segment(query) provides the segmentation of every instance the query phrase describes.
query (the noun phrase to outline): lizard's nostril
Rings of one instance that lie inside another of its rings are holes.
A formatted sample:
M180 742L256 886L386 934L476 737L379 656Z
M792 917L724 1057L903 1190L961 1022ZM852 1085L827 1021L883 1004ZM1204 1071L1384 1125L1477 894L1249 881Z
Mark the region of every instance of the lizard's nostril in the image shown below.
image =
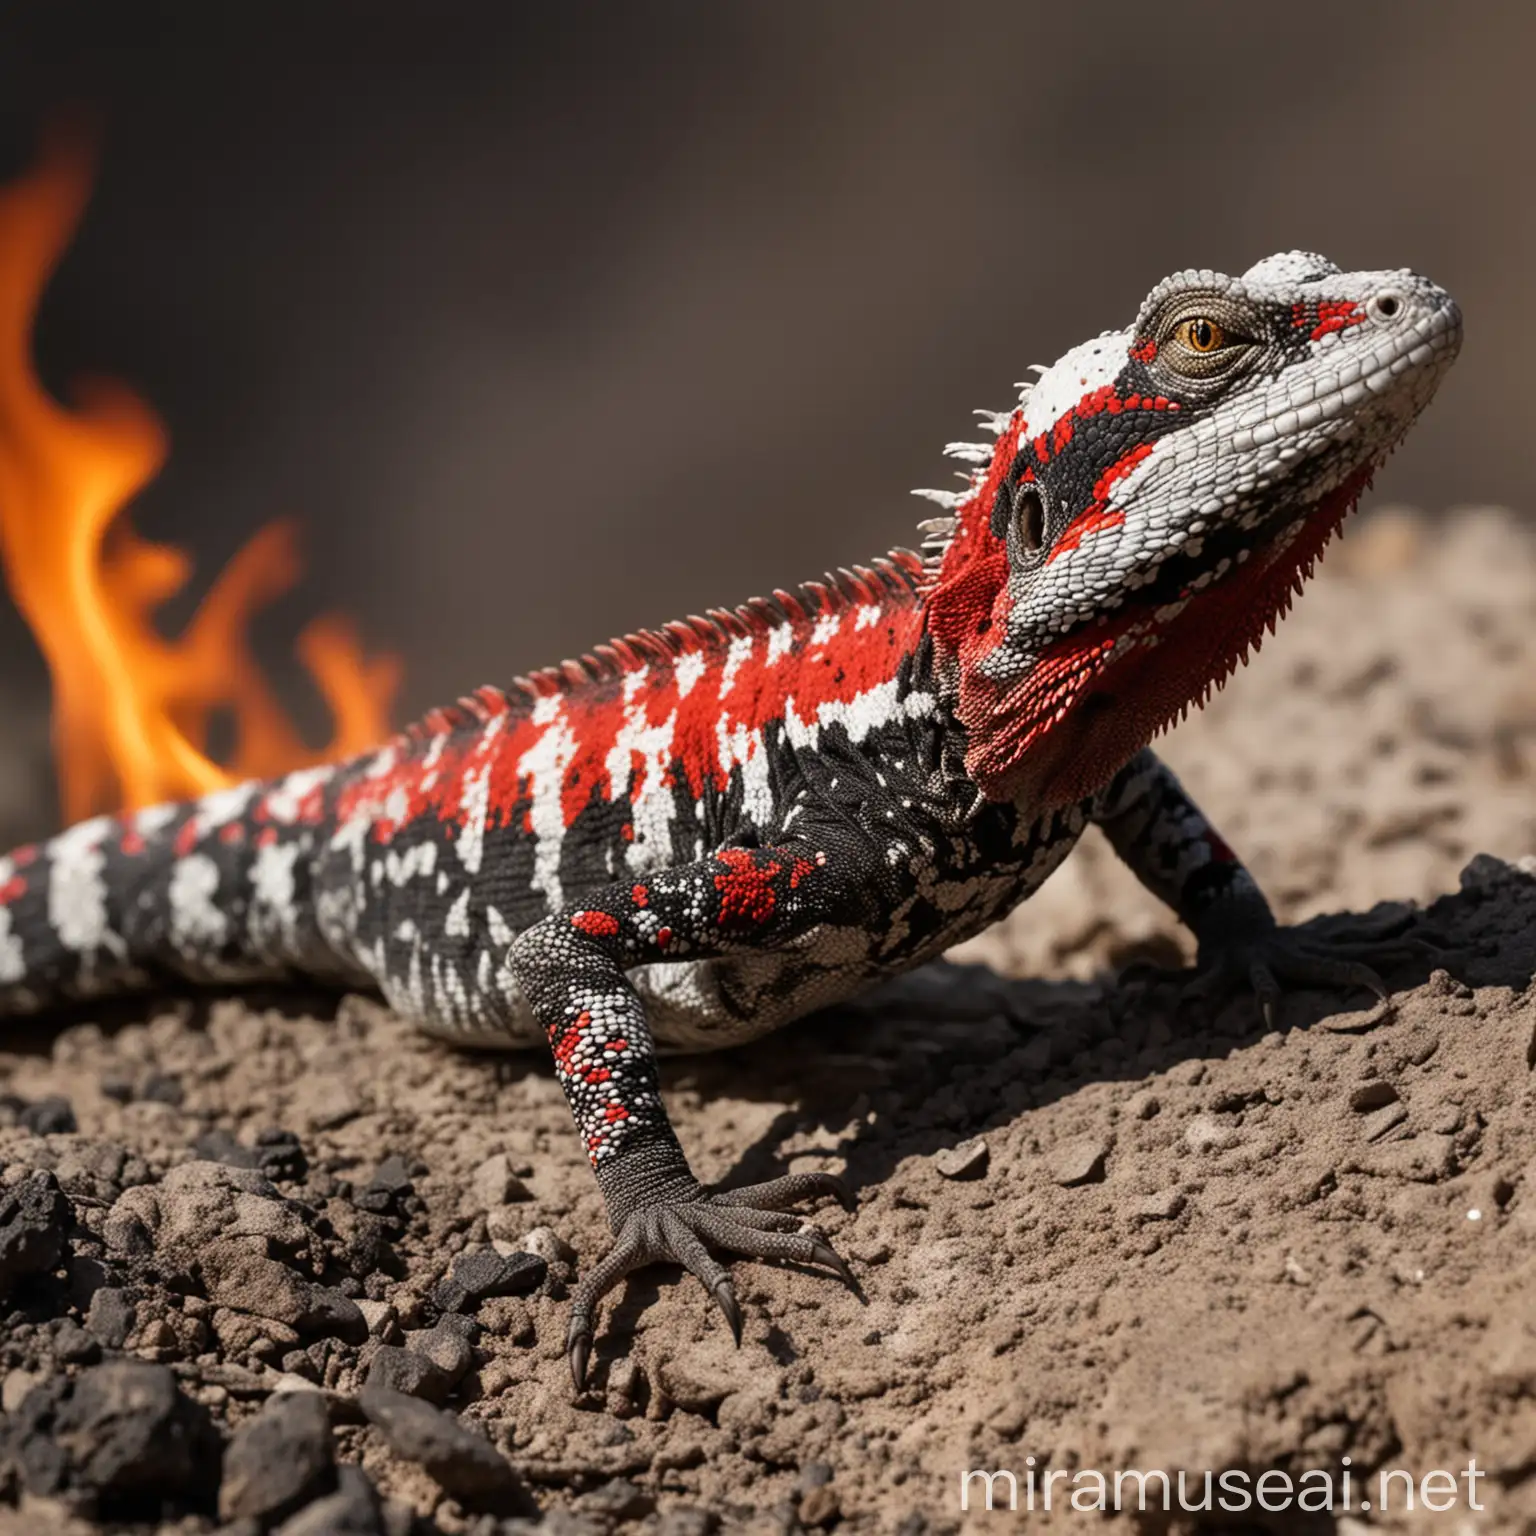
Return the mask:
M1389 290L1375 296L1370 302L1368 309L1373 318L1391 321L1399 314L1403 306L1403 301L1397 293Z

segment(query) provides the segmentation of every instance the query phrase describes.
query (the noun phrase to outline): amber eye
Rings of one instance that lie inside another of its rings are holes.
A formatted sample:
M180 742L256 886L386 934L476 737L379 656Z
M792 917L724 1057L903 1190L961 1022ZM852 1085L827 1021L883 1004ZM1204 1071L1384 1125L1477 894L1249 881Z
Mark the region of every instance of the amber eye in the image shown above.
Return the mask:
M1178 339L1191 350L1199 354L1210 354L1223 346L1226 338L1222 327L1214 320L1205 316L1196 316L1181 322L1175 333Z

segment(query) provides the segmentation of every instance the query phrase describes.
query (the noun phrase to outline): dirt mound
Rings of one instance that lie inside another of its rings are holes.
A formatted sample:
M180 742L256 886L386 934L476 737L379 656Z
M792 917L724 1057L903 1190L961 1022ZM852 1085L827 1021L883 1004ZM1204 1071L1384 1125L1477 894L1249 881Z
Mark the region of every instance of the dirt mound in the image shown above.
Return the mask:
M996 1526L968 1469L1011 1470L1021 1503L1054 1471L1054 1513L1129 1467L1174 1478L1175 1512L1145 1515L1147 1526L1342 1530L1364 1517L1392 1528L1513 1530L1536 1524L1536 996L1536 692L1529 666L1536 554L1497 514L1460 514L1441 525L1381 515L1352 535L1258 663L1169 742L1167 755L1291 920L1372 921L1432 940L1420 958L1387 969L1393 1001L1294 993L1270 1032L1245 998L1196 1008L1151 974L1110 981L1111 966L1178 958L1187 940L1093 838L1007 927L861 1005L734 1053L668 1064L668 1104L698 1173L744 1181L807 1166L846 1172L860 1207L817 1216L856 1270L862 1296L805 1271L737 1265L747 1336L739 1352L699 1285L666 1270L638 1275L605 1314L590 1397L573 1404L564 1356L565 1290L607 1238L601 1205L547 1062L455 1055L363 999L183 1002L16 1039L0 1098L0 1483L34 1526L177 1522L176 1530L405 1531L424 1516L446 1531L544 1529L945 1531ZM1196 1503L1206 1473L1330 1477L1333 1514L1177 1511L1178 1473ZM1379 1510L1379 1475L1396 1469L1450 1512Z

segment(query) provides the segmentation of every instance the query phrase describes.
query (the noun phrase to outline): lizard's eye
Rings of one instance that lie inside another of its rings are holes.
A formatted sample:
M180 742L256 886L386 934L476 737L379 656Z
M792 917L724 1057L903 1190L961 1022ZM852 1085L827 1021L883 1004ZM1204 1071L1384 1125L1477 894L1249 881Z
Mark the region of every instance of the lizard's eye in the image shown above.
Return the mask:
M1225 344L1226 336L1224 329L1218 322L1207 316L1195 316L1181 322L1175 332L1176 338L1196 354L1207 355L1216 351Z
M1039 487L1031 482L1020 485L1014 493L1012 534L1014 550L1025 557L1037 556L1044 545L1046 516L1044 501Z

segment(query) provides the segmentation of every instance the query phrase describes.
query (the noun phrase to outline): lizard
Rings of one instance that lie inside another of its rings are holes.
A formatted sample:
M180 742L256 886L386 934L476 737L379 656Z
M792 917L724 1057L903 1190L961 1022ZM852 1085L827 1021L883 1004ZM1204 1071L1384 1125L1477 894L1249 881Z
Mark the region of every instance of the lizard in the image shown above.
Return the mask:
M614 1242L572 1289L566 1353L578 1392L585 1386L600 1299L637 1267L675 1261L704 1282L739 1342L743 1319L724 1256L791 1261L854 1277L803 1205L847 1190L828 1173L792 1173L746 1188L704 1188L694 1176L662 1104L657 1055L742 1043L922 964L1002 918L1041 885L1091 823L1195 935L1198 972L1253 989L1268 1017L1285 983L1381 987L1366 938L1315 939L1278 925L1258 885L1148 743L1221 684L1273 628L1376 470L1428 402L1460 347L1462 316L1446 291L1408 270L1346 272L1318 254L1288 251L1236 275L1186 270L1157 283L1130 322L1071 349L983 422L981 441L950 444L964 483L922 527L923 545L757 600L614 640L571 662L468 695L359 757L81 824L0 859L0 1014L169 984L305 978L372 989L431 1034L470 1045L548 1046L608 1213Z

